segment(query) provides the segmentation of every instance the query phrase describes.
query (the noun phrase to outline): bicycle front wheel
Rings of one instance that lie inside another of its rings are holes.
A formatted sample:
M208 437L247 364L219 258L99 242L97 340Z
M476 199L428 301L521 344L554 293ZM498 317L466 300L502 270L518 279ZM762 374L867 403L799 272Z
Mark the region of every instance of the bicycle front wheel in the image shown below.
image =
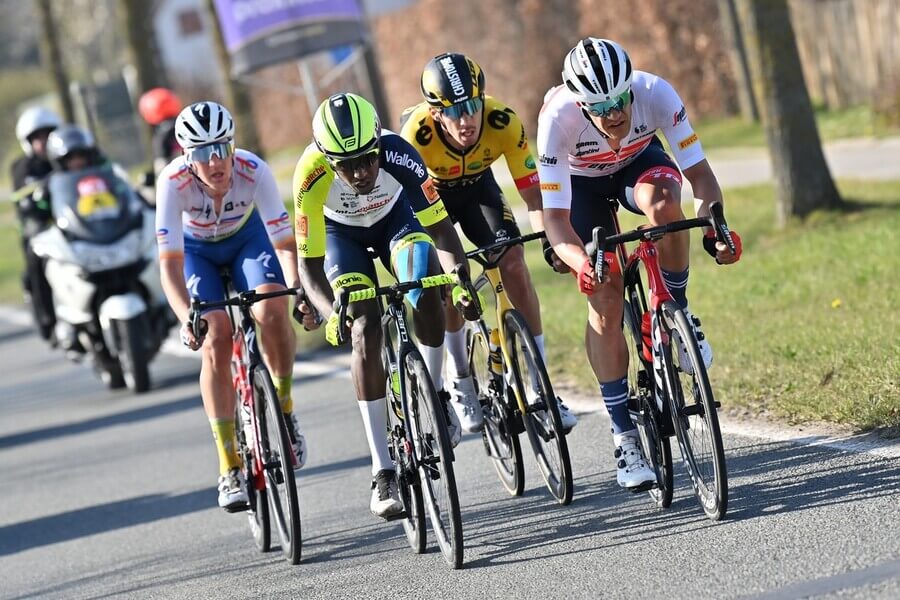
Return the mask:
M676 437L696 495L706 515L713 520L724 518L727 508L727 475L723 443L717 415L717 407L704 363L700 354L693 328L688 322L683 310L672 302L665 302L662 308L663 325L668 334L668 343L663 345L663 356L669 401ZM685 346L690 365L683 364L677 346L680 342Z
M236 400L236 415L238 452L241 457L246 481L250 509L247 514L249 526L257 547L261 552L269 552L271 543L271 533L268 501L265 485L257 487L258 476L256 458L256 448L250 421L244 422L242 415L242 400L239 394Z
M543 362L533 337L522 315L515 308L504 312L504 326L513 377L514 393L524 400L523 424L540 470L548 488L553 496L560 504L569 505L573 496L573 480L571 464L567 443L558 408L558 404Z
M410 426L426 508L442 554L446 562L454 569L462 567L463 541L461 517L453 464L453 456L447 429L446 405L437 396L423 359L417 350L413 349L406 355L404 363L407 399L411 421Z
M484 417L484 424L482 435L486 452L491 460L502 485L512 496L521 496L524 490L524 468L519 438L512 425L513 415L504 393L504 385L502 377L495 375L490 368L490 348L482 330L475 330L468 337L468 362Z
M301 557L301 529L297 491L293 468L293 451L286 425L278 398L268 372L262 365L253 370L252 382L258 421L261 433L260 448L262 454L271 515L279 534L282 550L287 560L292 564L299 564Z
M394 461L399 494L406 514L402 522L404 531L410 547L418 554L424 553L426 548L425 511L420 479L414 467L414 463L407 440L403 414L399 398L395 398L395 392L391 380L391 371L389 366L385 368L388 374L387 393L387 401L388 445Z

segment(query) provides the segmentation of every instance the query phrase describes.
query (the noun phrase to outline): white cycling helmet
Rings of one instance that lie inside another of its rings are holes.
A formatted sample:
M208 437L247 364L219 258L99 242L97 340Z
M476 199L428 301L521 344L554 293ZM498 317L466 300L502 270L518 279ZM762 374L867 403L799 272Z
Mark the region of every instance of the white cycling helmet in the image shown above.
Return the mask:
M43 107L35 106L24 111L17 121L15 129L16 136L24 152L29 157L33 155L33 149L28 138L37 131L44 129L55 129L61 125L62 121L58 115L52 111Z
M590 103L607 101L629 90L632 80L632 68L630 59L624 49L617 43L610 40L590 37L580 41L566 56L562 75L563 81L569 89L583 101Z
M227 109L218 103L210 101L204 101L189 105L181 111L176 120L175 127L176 140L183 149L188 149L213 143L233 140L235 128L233 118Z

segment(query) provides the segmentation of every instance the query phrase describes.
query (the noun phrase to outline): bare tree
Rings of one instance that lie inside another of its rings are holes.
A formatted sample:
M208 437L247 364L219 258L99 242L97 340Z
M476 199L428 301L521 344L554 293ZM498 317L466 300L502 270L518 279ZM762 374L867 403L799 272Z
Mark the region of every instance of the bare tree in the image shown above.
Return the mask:
M741 115L745 120L754 122L759 120L759 114L753 93L746 46L736 11L735 0L717 0L719 11L719 18L723 34L724 41L731 61L735 79L738 103Z
M165 72L161 64L153 28L152 9L151 4L143 0L119 0L120 19L127 36L129 55L130 60L136 69L139 87L141 92L157 87L166 86L167 80Z
M205 0L209 16L213 24L213 37L219 62L223 73L227 99L226 103L235 120L235 124L240 136L241 146L257 153L261 150L252 110L251 99L245 87L231 76L231 60L224 41L215 7L215 0Z
M62 58L50 0L37 0L37 6L42 27L41 38L41 49L42 59L54 82L65 120L69 122L74 122L74 107L69 88L69 79Z
M738 13L747 46L754 91L768 141L777 187L777 223L782 226L793 216L802 217L817 209L832 209L841 207L842 201L832 179L823 152L809 96L803 77L794 33L786 0L738 0Z

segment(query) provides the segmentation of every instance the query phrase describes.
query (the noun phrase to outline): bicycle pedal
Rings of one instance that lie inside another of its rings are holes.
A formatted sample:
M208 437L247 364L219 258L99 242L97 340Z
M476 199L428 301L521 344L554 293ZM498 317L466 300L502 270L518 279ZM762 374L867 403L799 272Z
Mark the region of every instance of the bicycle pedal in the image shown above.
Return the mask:
M224 510L229 513L235 513L248 511L250 508L250 503L241 503L224 507Z
M638 486L627 488L629 492L636 493L646 492L658 487L656 482L647 482Z
M400 520L408 518L408 514L406 510L402 510L402 511L392 515L388 515L384 517L384 521L393 521Z

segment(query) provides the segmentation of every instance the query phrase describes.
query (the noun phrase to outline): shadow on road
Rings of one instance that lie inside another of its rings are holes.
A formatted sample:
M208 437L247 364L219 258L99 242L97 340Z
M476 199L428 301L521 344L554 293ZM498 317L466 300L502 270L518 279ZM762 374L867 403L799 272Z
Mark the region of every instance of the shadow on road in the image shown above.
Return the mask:
M209 488L171 496L159 494L141 496L83 508L0 527L0 556L8 555L38 547L69 541L84 537L206 509L214 506L214 491Z
M24 328L20 329L14 329L0 333L0 344L10 342L19 339L23 337L35 335L33 330L30 328Z
M165 416L175 413L201 407L201 402L198 394L193 394L187 397L163 403L146 406L123 412L101 416L77 422L50 426L0 437L0 450L16 446L48 440L56 440L62 437L87 433L108 427L133 423Z

